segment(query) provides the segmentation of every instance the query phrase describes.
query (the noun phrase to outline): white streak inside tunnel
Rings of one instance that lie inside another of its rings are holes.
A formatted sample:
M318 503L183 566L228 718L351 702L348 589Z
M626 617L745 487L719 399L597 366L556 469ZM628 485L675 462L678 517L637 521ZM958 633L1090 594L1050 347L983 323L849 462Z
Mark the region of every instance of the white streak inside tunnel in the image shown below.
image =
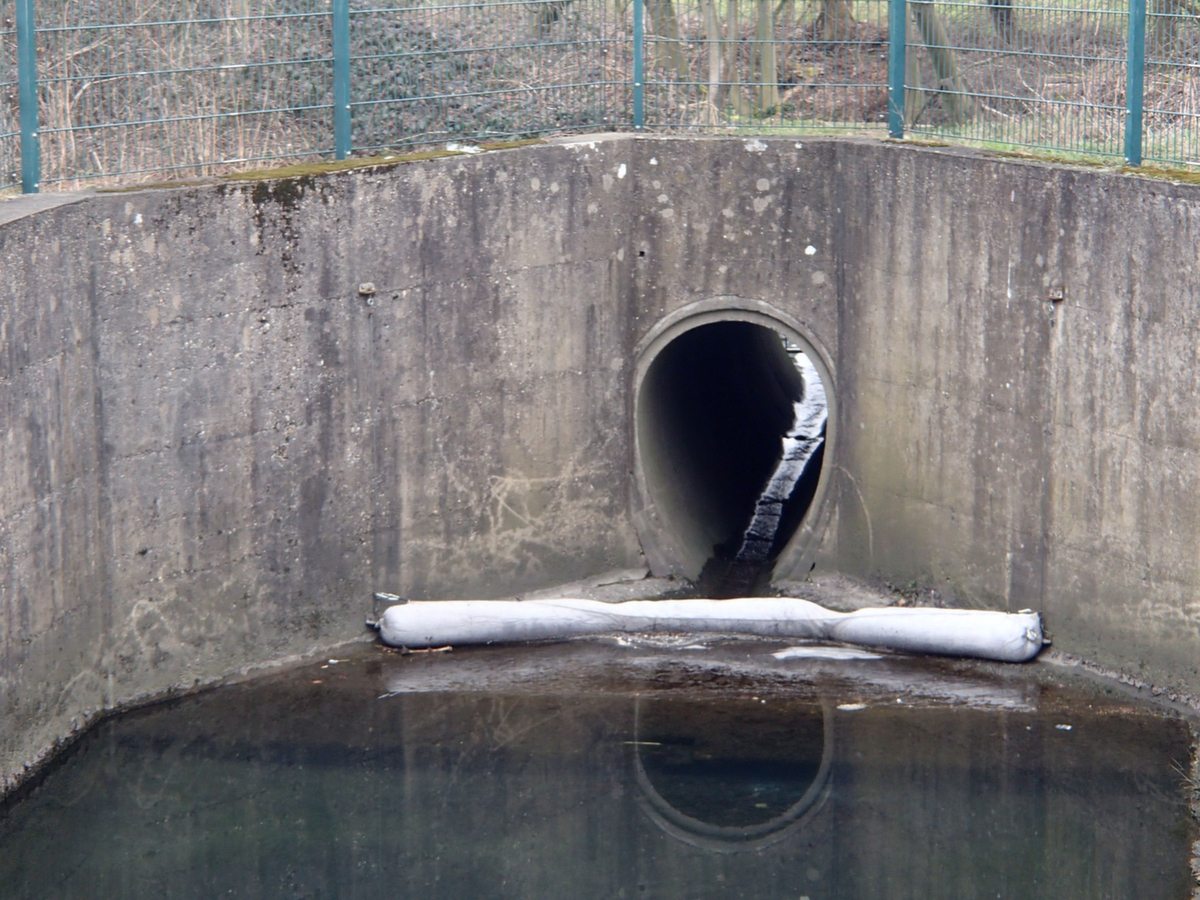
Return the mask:
M793 404L795 414L792 426L782 439L783 449L781 459L756 502L755 510L735 558L737 563L762 563L768 561L781 521L784 507L817 451L824 444L828 410L825 388L811 360L802 352L793 352L793 359L802 377L804 388L803 398Z

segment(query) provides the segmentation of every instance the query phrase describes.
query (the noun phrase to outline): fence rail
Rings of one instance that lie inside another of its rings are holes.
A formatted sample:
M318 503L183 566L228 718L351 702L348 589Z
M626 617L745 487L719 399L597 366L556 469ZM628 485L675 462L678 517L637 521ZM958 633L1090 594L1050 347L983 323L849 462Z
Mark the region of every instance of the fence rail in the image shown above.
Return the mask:
M1200 165L1200 0L530 0L8 0L0 1L0 191L217 173L281 161L377 152L451 140L505 138L572 130L644 129L695 132L801 133L817 129L878 129L1000 148L1028 148L1183 166Z

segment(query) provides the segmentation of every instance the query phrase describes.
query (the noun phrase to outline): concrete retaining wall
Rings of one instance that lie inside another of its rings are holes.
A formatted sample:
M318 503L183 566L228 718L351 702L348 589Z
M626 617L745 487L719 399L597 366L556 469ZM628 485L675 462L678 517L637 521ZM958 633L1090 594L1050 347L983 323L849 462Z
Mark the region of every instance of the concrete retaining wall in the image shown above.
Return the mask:
M1199 692L1200 416L1196 409L1200 189L1112 174L977 157L966 153L857 142L607 137L313 177L79 196L25 216L18 200L0 206L4 292L0 310L0 775L9 786L52 744L100 710L359 636L375 588L417 596L499 596L641 561L637 529L654 526L633 474L632 386L637 346L666 317L721 302L770 312L811 339L831 369L840 434L816 558L819 567L932 585L968 604L1044 610L1058 646L1159 683ZM782 568L806 568L811 555L789 554Z
M1111 174L980 160L958 154L888 153L867 146L843 145L836 165L842 227L840 368L843 390L842 480L839 563L849 571L886 571L893 580L944 583L961 597L992 607L1043 609L1057 646L1174 691L1200 690L1200 414L1196 402L1200 368L1200 189Z

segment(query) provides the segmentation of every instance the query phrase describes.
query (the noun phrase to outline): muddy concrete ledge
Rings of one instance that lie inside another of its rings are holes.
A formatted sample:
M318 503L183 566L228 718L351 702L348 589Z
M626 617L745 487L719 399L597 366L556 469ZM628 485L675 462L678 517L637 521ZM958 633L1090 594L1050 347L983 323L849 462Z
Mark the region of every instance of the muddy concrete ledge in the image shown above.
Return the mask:
M758 315L806 338L827 368L840 436L823 502L779 563L782 580L835 573L933 591L956 605L1044 611L1057 649L1178 696L1200 694L1200 423L1192 408L1200 318L1200 187L943 149L836 139L687 139L599 136L362 169L0 203L0 647L0 789L8 789L57 742L105 711L359 637L375 589L417 598L511 596L613 570L656 565L640 551L676 538L656 531L655 498L641 491L632 421L634 373L642 342L699 314Z

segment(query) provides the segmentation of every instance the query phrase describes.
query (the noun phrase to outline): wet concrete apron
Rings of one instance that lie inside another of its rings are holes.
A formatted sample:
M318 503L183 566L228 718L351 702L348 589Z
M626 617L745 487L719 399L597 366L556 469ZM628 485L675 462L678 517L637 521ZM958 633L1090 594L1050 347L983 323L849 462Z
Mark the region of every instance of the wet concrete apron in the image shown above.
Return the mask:
M101 723L0 819L0 897L257 897L938 898L1184 898L1191 894L1189 859L1194 830L1185 775L1192 768L1189 722L1050 665L1002 666L765 641L696 640L684 636L650 641L606 640L403 655L364 645L343 657L156 706Z

